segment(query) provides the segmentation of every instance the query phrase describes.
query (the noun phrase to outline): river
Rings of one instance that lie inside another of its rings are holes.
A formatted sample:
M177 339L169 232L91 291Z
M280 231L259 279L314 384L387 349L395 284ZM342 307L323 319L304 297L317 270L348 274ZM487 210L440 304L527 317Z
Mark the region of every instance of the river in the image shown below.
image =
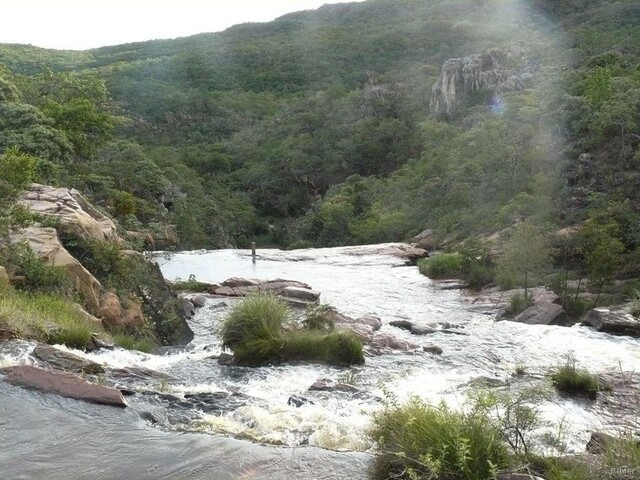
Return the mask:
M461 290L444 290L393 254L393 245L289 251L261 250L255 263L247 252L232 250L203 251L156 255L164 275L170 280L194 277L201 281L220 282L232 276L265 279L283 278L305 282L322 292L321 300L349 316L376 315L383 319L383 331L422 345L437 345L443 349L442 356L421 352L397 352L366 358L366 365L347 369L308 364L254 368L220 366L214 358L221 352L215 329L233 299L210 299L190 322L196 335L189 348L159 356L115 349L82 355L113 367L144 367L167 374L168 380L132 380L124 386L138 394L128 397L130 408L122 410L83 403L0 384L0 478L121 478L352 478L365 478L372 445L366 434L372 414L380 409L386 395L402 400L414 394L430 402L443 401L461 407L479 383L514 389L543 383L544 374L571 350L579 363L596 372L632 370L640 364L640 340L609 336L585 327L532 326L496 320L490 312L479 312L463 299ZM541 415L550 423L546 428L554 432L562 422L566 451L582 451L591 430L606 427L612 420L590 404L554 396L542 406ZM388 325L389 321L403 319L419 324L442 322L453 323L464 336L439 333L418 337ZM0 348L0 365L30 363L30 342L12 342ZM354 384L360 392L307 392L308 387L321 377ZM198 397L220 399L216 408L189 408L173 400ZM298 408L287 403L291 395L303 396L310 402ZM514 378L515 366L525 366L528 375Z

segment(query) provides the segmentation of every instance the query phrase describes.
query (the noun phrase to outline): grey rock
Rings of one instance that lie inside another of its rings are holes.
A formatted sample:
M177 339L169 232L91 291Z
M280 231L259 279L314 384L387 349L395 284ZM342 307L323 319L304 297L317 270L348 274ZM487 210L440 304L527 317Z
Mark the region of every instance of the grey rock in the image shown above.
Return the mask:
M336 382L330 379L323 378L317 380L309 387L308 391L337 391L353 393L361 391L360 389L352 385L341 383Z
M310 404L312 405L315 403L305 397L298 395L291 395L288 400L287 403L289 405L298 408L306 404Z
M441 347L434 345L430 345L432 346L423 346L423 351L429 353L440 355L443 353L443 349Z
M411 331L411 330L413 326L412 322L405 320L395 320L397 321L393 321L389 322L389 325L399 328L404 330Z
M561 325L565 324L566 314L562 306L554 303L537 303L517 315L513 320L514 321L531 325L537 324L544 325Z
M79 373L88 373L94 374L106 372L100 364L84 358L72 353L44 344L38 344L35 348L32 354L34 357L52 367L65 371Z
M640 320L623 309L616 310L608 308L596 308L589 311L584 320L585 324L595 327L598 331L620 335L627 335L635 337L640 337Z

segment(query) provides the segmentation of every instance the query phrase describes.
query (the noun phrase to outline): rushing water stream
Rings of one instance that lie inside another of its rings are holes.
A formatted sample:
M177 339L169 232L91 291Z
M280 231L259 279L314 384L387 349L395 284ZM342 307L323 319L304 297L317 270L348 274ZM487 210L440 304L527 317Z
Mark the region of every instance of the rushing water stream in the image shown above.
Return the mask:
M232 299L210 299L190 323L196 336L189 348L164 355L150 355L116 349L83 355L112 367L145 367L168 375L169 379L126 380L124 387L139 393L128 398L131 407L123 411L22 390L0 382L0 478L62 478L66 472L77 478L366 478L367 452L372 447L365 434L372 413L379 409L386 391L402 399L414 394L432 402L465 403L465 394L478 379L493 383L511 382L511 389L534 382L571 349L579 362L594 371L631 370L640 366L640 342L633 338L608 336L585 327L530 326L511 322L496 322L493 315L479 313L461 300L461 291L444 290L390 253L389 245L291 251L263 250L254 264L246 252L230 250L182 253L158 257L164 275L171 280L195 275L199 281L220 282L232 276L265 279L283 278L305 282L323 293L320 300L355 318L372 312L384 321L383 331L421 345L439 345L445 352L439 356L422 352L396 353L368 357L363 367L345 369L309 364L255 368L220 366L214 358L221 352L215 329ZM557 397L543 406L543 415L552 422L563 421L569 450L582 450L590 431L610 421L589 405ZM406 319L418 324L446 322L456 325L465 335L439 333L418 337L388 325L390 320ZM0 365L29 363L33 343L19 342L5 345L0 352ZM306 391L319 377L351 382L360 389L360 393ZM192 409L176 404L176 399L198 398L220 399L217 408ZM514 366L523 364L532 375L513 381ZM290 395L303 396L311 402L298 407L287 404Z

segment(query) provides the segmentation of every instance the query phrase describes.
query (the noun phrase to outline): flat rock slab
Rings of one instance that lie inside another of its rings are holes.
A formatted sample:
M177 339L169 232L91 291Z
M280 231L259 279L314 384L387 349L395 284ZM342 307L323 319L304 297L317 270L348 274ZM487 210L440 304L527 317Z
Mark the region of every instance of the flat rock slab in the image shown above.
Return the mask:
M353 393L361 391L357 387L348 384L336 382L330 379L323 378L317 380L309 387L308 391L339 391Z
M596 308L589 311L584 320L585 323L594 327L599 331L619 335L627 335L636 337L640 337L640 320L624 310L615 310L607 308Z
M110 405L125 408L127 404L120 390L100 385L90 383L76 375L58 370L48 370L28 365L0 368L0 374L4 375L4 380L11 384L19 386L57 394L62 396L99 404Z
M89 373L91 374L104 373L104 369L101 365L97 363L74 354L54 347L46 344L38 344L35 348L32 354L34 357L46 363L50 366L64 371L68 371L78 373Z
M539 303L528 308L513 318L513 321L526 324L533 325L537 324L542 325L564 325L564 321L566 317L566 313L562 306L554 303Z

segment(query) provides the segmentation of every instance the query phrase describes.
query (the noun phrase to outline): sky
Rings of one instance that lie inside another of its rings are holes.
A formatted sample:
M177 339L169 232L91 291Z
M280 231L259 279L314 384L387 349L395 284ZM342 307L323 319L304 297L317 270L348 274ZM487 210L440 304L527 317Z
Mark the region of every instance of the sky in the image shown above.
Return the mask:
M180 37L199 33L221 31L233 25L248 22L264 22L272 20L286 13L317 8L324 4L363 0L0 0L0 16L2 23L0 30L0 43L13 43L28 44L47 48L80 50L102 46L149 40Z

